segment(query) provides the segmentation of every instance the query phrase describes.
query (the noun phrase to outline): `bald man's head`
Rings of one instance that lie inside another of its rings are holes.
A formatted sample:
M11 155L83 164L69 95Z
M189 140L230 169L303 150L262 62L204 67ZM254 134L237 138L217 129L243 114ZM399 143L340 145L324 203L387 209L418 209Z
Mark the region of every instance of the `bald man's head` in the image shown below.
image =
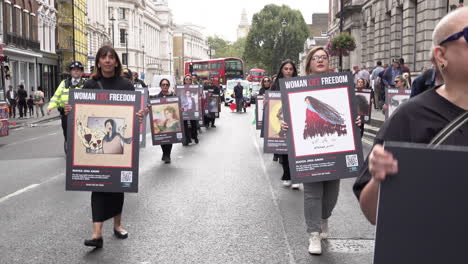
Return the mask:
M433 35L433 45L436 46L440 44L440 43L451 35L464 29L464 27L468 26L468 7L463 7L453 11L447 15L439 22L434 30Z

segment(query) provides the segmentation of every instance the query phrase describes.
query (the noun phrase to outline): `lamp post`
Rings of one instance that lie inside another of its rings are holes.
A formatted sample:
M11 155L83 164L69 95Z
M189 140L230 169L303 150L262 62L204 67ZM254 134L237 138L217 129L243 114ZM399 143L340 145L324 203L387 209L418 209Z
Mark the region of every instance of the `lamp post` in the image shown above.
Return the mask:
M112 45L115 46L114 41L114 21L116 20L113 15L112 13L112 18L111 16L110 20L112 23Z
M281 23L282 29L282 31L284 31L282 35L284 36L282 36L283 44L283 58L282 58L283 60L285 56L286 57L287 52L285 51L287 51L285 43L286 28L288 25L288 23L285 18L283 18Z
M145 47L146 46L142 45L143 55L143 77L145 77L145 53L144 49ZM145 79L143 78L142 78L143 80Z
M169 68L170 74L168 75L172 75L172 60L171 56L172 58L172 53L169 53L169 59L170 63Z
M128 53L128 34L129 33L125 32L125 36L126 52L126 68L128 69L129 54Z

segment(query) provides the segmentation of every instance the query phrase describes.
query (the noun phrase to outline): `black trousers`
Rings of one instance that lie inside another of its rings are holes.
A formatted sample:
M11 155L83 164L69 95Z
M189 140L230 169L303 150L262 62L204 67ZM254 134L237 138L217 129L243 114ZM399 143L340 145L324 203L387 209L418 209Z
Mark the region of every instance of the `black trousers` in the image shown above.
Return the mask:
M184 120L183 122L184 124L185 135L185 139L187 143L191 142L191 139L197 139L198 137L198 120L189 120L191 121ZM189 128L189 123L190 122L190 126Z
M170 157L172 148L173 145L171 144L164 144L166 145L161 145L162 153L163 151L163 156L165 156Z
M61 115L61 124L63 132L65 143L67 140L67 116L63 115Z
M27 106L26 101L19 100L18 105L20 117L26 116L27 114Z
M285 154L277 155L282 159L283 175L281 180L291 180L290 171L289 163L288 159L288 155Z
M16 117L16 107L17 105L15 100L10 100L9 112L9 116L10 118L15 117Z
M243 98L235 98L236 106L236 112L241 112L242 110L242 102Z

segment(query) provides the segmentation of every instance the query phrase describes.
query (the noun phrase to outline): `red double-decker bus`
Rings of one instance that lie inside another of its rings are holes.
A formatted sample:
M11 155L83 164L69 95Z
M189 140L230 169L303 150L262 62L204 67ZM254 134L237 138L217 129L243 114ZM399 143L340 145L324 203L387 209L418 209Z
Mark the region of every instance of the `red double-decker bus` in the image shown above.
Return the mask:
M265 75L266 77L266 71L262 69L250 69L248 75L247 80L251 82L260 82Z
M244 70L243 61L238 58L219 58L215 59L200 61L185 62L185 74L196 74L200 80L207 80L213 78L216 84L221 84L226 85L226 80L237 79L243 79L244 74Z

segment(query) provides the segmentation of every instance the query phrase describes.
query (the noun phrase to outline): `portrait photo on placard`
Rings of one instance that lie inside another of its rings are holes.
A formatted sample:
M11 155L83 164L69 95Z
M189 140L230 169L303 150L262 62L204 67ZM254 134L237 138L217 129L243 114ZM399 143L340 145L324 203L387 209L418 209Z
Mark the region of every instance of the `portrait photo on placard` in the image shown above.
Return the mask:
M285 131L281 129L281 124L284 120L282 108L282 104L281 100L270 100L268 105L269 107L269 115L268 134L268 138L286 138L286 133Z
M371 93L369 93L355 92L356 98L356 104L357 114L361 116L368 116L370 115L371 99Z
M73 157L73 165L77 166L114 166L117 164L120 166L131 166L132 160L133 138L134 106L104 105L75 104L75 123Z
M219 112L219 103L218 101L219 97L208 97L207 102L207 107L209 112Z
M177 103L169 103L167 104L153 105L152 108L153 116L152 114L153 120L154 134L174 132L181 132L180 115L180 111Z
M289 102L292 121L292 132L294 143L294 147L296 156L304 156L349 151L354 150L355 148L353 129L353 121L351 115L349 96L347 88L335 88L331 89L324 89L312 91L293 93L289 94Z
M189 90L178 89L177 91L177 95L178 95L181 101L181 106L185 112L195 112L199 111L198 109L199 99L198 92L196 92L196 90L191 91Z

